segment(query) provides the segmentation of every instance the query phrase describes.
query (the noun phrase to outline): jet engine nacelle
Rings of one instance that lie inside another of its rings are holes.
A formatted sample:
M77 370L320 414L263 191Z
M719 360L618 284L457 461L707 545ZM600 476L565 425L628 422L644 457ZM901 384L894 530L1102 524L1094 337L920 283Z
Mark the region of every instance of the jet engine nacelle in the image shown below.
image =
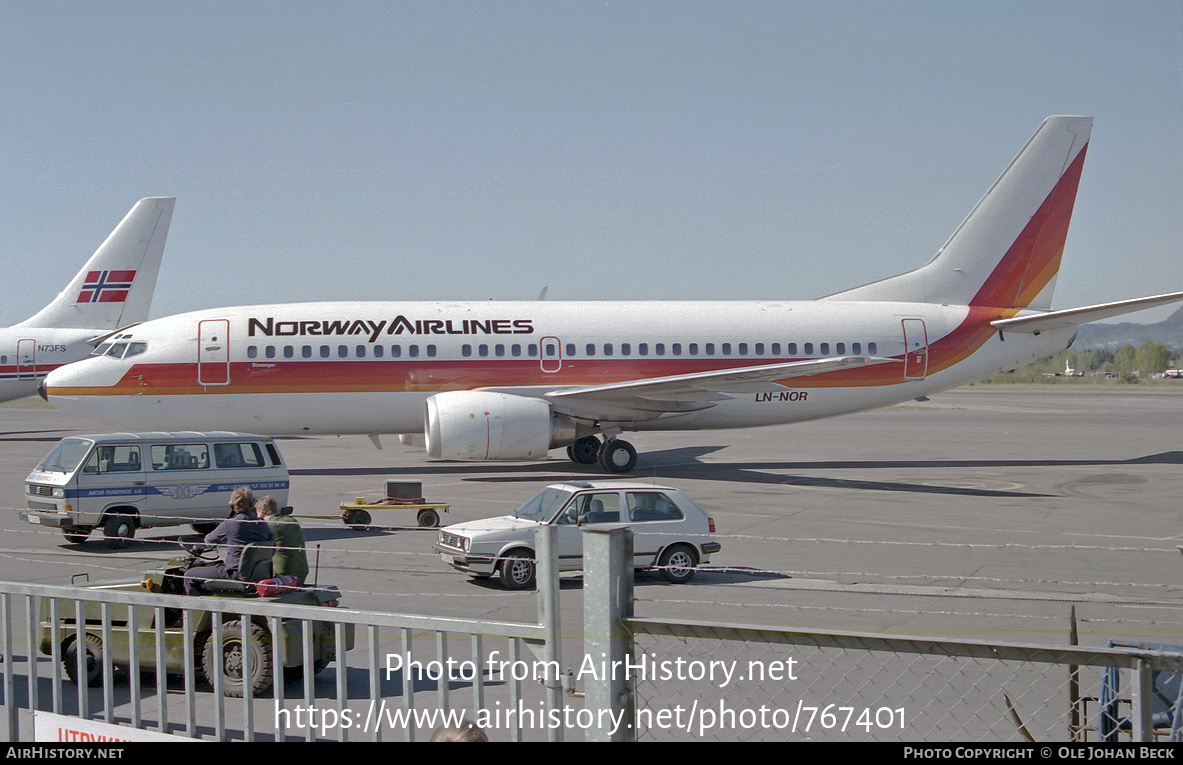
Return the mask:
M427 450L430 457L440 459L475 460L525 460L545 458L550 449L572 443L576 436L576 423L568 417L554 414L549 403L542 399L503 393L476 391L453 391L433 395L426 400L425 429Z

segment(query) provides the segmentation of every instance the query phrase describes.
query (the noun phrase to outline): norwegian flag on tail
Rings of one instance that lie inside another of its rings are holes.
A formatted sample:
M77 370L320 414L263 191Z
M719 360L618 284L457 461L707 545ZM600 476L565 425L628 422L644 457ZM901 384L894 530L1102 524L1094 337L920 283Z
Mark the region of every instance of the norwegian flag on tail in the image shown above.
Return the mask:
M88 273L78 297L75 303L97 303L124 302L133 283L136 271L132 270L116 270L112 271L92 271Z

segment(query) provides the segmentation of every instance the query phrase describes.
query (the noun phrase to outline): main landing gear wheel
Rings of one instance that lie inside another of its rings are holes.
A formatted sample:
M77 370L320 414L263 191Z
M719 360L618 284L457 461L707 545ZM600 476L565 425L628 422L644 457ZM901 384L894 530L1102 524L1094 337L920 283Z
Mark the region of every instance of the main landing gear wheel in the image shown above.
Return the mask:
M568 457L573 461L580 464L591 465L597 462L601 448L601 444L598 438L594 436L589 436L579 439L573 444L567 448Z
M614 439L604 443L599 454L599 461L602 468L608 472L619 473L628 473L634 468L637 460L637 453L633 446L625 441Z

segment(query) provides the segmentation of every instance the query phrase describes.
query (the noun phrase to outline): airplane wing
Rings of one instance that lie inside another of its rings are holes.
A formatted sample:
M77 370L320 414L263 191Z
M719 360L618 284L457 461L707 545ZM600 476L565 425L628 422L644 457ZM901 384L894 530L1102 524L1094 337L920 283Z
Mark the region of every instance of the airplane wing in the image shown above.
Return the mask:
M712 371L559 389L549 392L544 397L554 405L555 411L581 419L624 420L650 419L663 414L682 414L709 408L738 394L785 390L789 388L774 381L881 363L898 363L899 359L875 357L844 357L733 368Z
M1013 331L1037 334L1041 332L1071 327L1136 311L1167 305L1174 302L1183 301L1183 292L1171 293L1072 309L1053 311L992 321L991 325L1001 332Z

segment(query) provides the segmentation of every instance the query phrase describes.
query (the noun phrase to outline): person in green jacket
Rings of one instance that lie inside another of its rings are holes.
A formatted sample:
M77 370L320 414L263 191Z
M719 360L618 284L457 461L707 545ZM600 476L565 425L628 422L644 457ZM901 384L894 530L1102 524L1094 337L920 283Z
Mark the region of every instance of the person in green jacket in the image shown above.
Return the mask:
M255 510L259 518L266 521L275 537L276 551L272 560L272 575L277 577L286 575L295 576L302 584L308 575L309 569L302 530L297 521L289 515L281 515L274 497L269 495L261 497L256 503Z

